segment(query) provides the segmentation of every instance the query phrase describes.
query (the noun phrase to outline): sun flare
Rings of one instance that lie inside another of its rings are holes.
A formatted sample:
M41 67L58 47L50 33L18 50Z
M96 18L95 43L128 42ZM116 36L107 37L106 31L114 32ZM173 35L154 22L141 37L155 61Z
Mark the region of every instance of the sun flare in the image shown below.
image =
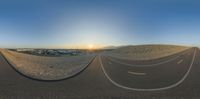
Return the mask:
M93 44L89 44L88 47L90 49L94 49L94 45Z

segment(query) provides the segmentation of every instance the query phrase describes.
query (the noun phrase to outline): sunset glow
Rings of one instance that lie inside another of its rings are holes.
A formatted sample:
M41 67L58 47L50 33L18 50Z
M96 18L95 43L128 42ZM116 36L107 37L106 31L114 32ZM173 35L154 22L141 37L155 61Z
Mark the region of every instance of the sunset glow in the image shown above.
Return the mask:
M93 49L94 49L94 45L93 44L89 44L88 47L90 50Z

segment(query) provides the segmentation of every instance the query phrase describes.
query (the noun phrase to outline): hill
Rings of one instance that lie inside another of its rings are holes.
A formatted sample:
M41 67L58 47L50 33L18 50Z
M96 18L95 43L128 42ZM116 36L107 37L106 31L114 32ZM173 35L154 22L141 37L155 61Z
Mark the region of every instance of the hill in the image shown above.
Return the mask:
M113 57L126 59L133 60L148 60L160 58L168 56L185 50L189 48L189 47L182 46L170 45L139 45L135 46L127 46L121 47L112 51L106 54Z

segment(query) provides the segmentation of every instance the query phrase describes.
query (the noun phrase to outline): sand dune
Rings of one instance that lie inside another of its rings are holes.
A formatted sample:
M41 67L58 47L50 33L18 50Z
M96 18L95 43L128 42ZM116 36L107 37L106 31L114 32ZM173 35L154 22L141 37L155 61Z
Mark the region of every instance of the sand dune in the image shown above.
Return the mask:
M139 45L135 46L127 46L116 49L106 54L112 57L120 58L124 59L135 60L148 60L160 58L168 56L185 50L191 47L180 46L170 45Z
M79 56L61 57L47 57L30 55L28 54L24 54L16 52L3 49L2 48L2 53L7 59L17 70L25 75L36 79L45 80L57 80L69 77L74 75L79 72L86 67L88 63L92 60L95 55L87 55Z

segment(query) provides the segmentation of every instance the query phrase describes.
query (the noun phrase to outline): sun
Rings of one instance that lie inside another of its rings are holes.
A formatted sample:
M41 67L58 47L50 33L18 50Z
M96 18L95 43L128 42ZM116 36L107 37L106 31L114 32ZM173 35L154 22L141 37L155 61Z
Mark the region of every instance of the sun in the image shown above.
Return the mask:
M94 45L93 44L89 44L88 47L90 50L93 49L94 49Z

